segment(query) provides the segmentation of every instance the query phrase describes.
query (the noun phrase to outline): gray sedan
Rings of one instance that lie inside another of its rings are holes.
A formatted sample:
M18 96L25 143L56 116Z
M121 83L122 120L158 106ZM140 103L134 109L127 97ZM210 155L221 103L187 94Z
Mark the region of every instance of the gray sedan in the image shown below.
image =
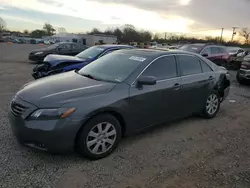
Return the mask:
M86 66L79 71L73 71L41 79L27 84L20 89L11 101L9 116L13 133L21 144L31 147L52 152L67 152L75 149L82 155L92 159L100 159L110 154L115 148L122 137L163 122L174 119L188 116L194 114L200 114L206 118L212 118L216 116L220 108L220 104L228 95L230 83L226 69L218 66L200 55L181 51L135 50L121 50L107 55Z

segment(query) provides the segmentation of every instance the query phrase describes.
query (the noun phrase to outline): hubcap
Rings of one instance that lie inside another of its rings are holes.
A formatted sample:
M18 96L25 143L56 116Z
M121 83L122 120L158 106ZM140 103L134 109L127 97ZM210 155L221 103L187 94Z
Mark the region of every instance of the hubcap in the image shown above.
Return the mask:
M94 154L101 154L107 152L114 144L116 140L116 135L117 135L115 127L111 123L105 122L103 122L96 125L92 128L88 134L86 142L87 143L87 147L90 152Z
M206 109L208 114L212 115L217 111L219 103L219 100L217 96L218 95L212 94L208 97L206 105Z

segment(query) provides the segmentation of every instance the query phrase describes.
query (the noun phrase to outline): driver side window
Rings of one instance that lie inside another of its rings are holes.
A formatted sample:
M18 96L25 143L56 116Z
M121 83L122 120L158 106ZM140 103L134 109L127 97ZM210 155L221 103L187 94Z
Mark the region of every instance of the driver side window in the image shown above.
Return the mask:
M203 50L201 55L207 54L209 57L211 54L211 47L207 47Z
M174 56L168 56L157 59L155 62L154 62L143 72L141 76L152 76L156 78L157 80L161 80L173 78L177 77L177 65Z
M61 49L71 49L71 45L69 44L63 44L58 47Z

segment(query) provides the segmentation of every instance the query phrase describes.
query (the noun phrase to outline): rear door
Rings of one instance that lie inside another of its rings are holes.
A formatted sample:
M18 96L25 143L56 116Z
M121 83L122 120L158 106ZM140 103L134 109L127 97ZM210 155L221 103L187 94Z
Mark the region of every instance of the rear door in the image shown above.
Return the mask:
M181 76L181 84L182 86L180 92L181 103L180 112L183 116L190 115L195 112L200 112L204 106L205 103L208 95L211 91L215 81L215 77L214 73L209 65L205 62L204 62L196 56L190 55L177 55L178 65L179 65L179 69Z
M177 116L178 111L180 103L179 93L180 83L180 79L177 74L177 66L175 58L172 54L171 56L162 57L156 60L149 66L146 69L140 76L154 76L157 80L156 85L150 86L144 86L141 88L137 88L136 84L132 85L130 89L130 98L129 103L130 109L132 114L136 114L133 120L137 126L136 129L138 129L158 123L165 121L166 119L170 119Z

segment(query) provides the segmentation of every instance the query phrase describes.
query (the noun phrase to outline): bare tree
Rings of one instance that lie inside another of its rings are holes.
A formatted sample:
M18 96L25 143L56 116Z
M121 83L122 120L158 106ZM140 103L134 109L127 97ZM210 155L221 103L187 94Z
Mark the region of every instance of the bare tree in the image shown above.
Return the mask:
M58 33L66 33L67 32L65 28L64 27L60 27L57 29Z
M2 33L6 28L6 23L0 16L0 33Z
M240 36L244 38L245 39L245 43L248 44L250 41L250 29L246 28L241 28L243 29L239 32Z

